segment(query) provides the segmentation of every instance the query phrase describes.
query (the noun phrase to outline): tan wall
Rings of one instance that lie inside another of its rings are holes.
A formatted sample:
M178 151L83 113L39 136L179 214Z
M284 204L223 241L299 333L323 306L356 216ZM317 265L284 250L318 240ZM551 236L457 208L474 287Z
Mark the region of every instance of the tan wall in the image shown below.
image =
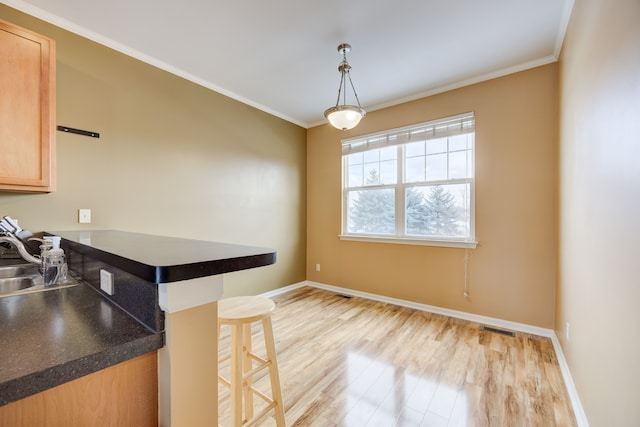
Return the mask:
M327 284L549 328L554 326L556 235L557 136L557 64L545 66L370 113L357 128L345 134L326 125L309 129L307 141L308 179L307 279ZM470 251L469 272L469 298L463 298L465 249L340 241L341 221L341 162L340 139L420 122L468 111L476 111L476 224L478 247ZM321 263L321 272L315 272L315 263Z
M225 295L257 293L305 280L306 176L306 130L226 97L4 6L0 4L0 18L52 37L57 40L57 108L58 124L99 132L100 140L58 132L58 192L46 195L15 195L0 192L0 214L18 218L22 226L32 231L82 229L112 229L276 248L278 255L277 265L226 275ZM92 208L93 224L77 224L78 208ZM216 61L215 52L202 52Z
M560 198L559 269L557 299L556 329L588 419L591 426L640 426L640 406L638 402L640 379L640 278L640 261L637 254L640 241L640 77L640 2L629 0L576 1L560 61L561 102L560 106ZM570 340L565 339L566 323L570 323Z

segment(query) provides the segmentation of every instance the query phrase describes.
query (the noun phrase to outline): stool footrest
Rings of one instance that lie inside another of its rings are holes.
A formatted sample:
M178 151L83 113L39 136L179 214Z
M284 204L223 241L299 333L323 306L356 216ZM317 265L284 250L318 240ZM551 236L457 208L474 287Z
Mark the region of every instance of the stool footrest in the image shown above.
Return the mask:
M278 405L274 402L273 402L265 408L256 415L249 420L246 420L243 425L243 427L249 427L256 424L256 422L257 422L263 418L266 414L277 406Z
M247 353L247 357L249 357L258 362L263 364L267 362L267 360L259 356L252 352Z
M221 382L228 387L231 387L231 385L230 381L225 378L221 376L218 376L219 381Z
M253 393L262 399L267 403L269 404L273 404L275 403L273 399L265 394L258 390L253 387L250 388Z
M254 387L255 386L252 386L247 389L249 390L262 399L266 402L270 404L274 402L272 398L262 392ZM224 377L220 376L218 378L221 383L227 387L231 388L231 384L229 380ZM243 380L243 385L247 385L247 382Z
M261 363L260 365L245 373L243 377L243 381L254 376L257 373L264 369L269 367L271 365L271 361L266 360L256 356L252 354L250 354L250 356L254 356L253 358Z

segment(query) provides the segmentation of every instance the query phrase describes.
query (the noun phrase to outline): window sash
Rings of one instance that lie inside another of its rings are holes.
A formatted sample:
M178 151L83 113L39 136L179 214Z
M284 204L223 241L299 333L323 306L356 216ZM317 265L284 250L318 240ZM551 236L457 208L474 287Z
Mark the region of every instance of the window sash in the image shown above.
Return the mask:
M362 236L389 236L402 239L405 238L413 239L432 240L471 241L474 237L474 182L473 178L464 178L438 182L408 183L401 183L386 185L363 186L344 188L343 193L343 235ZM469 185L469 213L468 234L464 236L448 236L427 234L423 235L409 233L407 229L407 214L405 194L408 189L413 188L428 188L437 186L460 185ZM375 191L377 190L392 190L394 201L394 232L367 231L363 232L349 231L350 210L350 198L353 193L357 193L361 191Z

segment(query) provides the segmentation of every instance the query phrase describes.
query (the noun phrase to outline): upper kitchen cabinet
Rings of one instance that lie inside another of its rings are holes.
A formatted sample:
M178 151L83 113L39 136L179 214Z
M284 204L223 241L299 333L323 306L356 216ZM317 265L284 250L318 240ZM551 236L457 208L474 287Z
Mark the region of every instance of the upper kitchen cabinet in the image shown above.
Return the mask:
M55 82L56 78L55 57L55 41L7 22L0 20L0 191L41 192L50 192L55 190Z

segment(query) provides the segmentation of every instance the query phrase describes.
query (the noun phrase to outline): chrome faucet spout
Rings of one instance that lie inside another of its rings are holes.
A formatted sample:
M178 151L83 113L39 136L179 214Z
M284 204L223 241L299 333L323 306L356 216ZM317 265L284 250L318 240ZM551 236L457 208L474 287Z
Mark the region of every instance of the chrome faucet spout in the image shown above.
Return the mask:
M30 263L41 265L41 259L33 255L27 251L23 243L17 238L5 235L0 235L0 242L6 242L11 244L15 247L22 258Z

